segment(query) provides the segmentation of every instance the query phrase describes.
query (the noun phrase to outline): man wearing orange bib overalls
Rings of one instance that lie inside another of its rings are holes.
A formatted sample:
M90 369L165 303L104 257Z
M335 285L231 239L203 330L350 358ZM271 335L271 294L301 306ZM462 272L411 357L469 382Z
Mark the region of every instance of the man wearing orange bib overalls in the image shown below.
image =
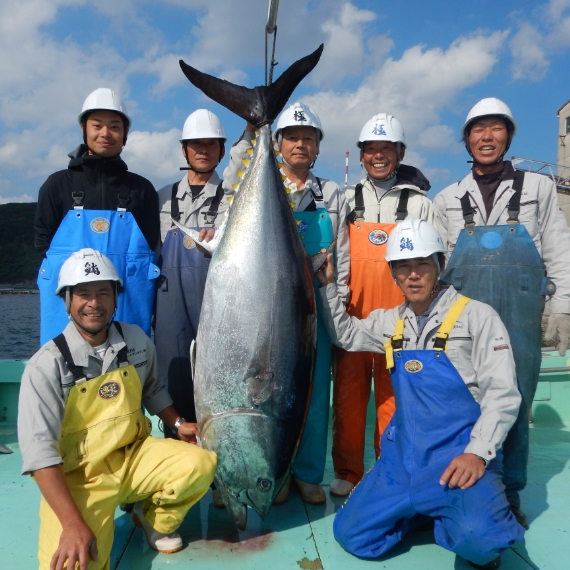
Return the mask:
M431 185L418 169L400 163L405 154L406 142L403 129L399 121L390 114L380 113L370 119L362 128L357 145L360 149L360 160L368 176L358 184L347 188L346 197L351 213L349 219L350 253L350 302L347 309L350 315L364 320L373 309L390 309L402 303L402 293L394 283L384 256L388 236L399 221L409 218L418 218L434 223L432 204L426 195ZM330 486L331 495L346 496L364 475L364 448L367 405L369 401L372 375L374 370L374 389L377 418L374 443L376 454L378 458L380 436L394 413L394 397L384 355L367 352L350 353L335 347L336 362L333 393L333 444L332 451L335 479Z

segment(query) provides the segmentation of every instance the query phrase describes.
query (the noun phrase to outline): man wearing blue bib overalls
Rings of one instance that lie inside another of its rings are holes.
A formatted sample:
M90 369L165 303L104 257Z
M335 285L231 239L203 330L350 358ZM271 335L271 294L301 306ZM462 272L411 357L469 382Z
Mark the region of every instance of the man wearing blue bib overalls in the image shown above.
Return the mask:
M138 325L149 335L154 301L155 280L159 275L154 252L159 243L158 199L155 189L148 180L129 171L120 154L126 142L131 122L122 99L112 89L98 88L87 97L78 119L85 142L69 155L71 159L67 169L52 174L42 186L39 192L34 224L36 249L46 255L38 274L41 308L40 341L42 345L63 331L68 321L64 308L55 295L59 270L71 253L86 246L103 252L112 260L124 285L124 293L119 300L116 316L121 320Z
M32 474L41 490L39 550L40 570L61 570L67 561L67 568L76 568L76 561L82 570L109 570L115 511L120 502L136 503L133 512L134 523L142 527L151 548L165 554L182 549L182 539L176 531L190 507L204 495L212 481L216 463L216 455L189 443L196 443L197 426L184 420L176 411L165 387L158 379L154 345L139 327L113 320L122 282L109 258L90 248L73 253L60 270L57 291L71 321L62 333L47 343L30 359L23 374L19 403L18 432L23 461L23 474ZM150 436L151 424L140 409L143 402L146 409L176 431L181 441L157 439Z
M386 254L394 279L406 298L405 303L391 310L378 309L362 320L349 316L338 297L330 261L319 273L320 294L325 306L324 316L334 343L349 351L385 352L396 401L395 414L382 436L380 459L356 487L334 521L334 537L349 552L362 558L376 558L385 554L407 534L433 520L436 543L468 560L475 568L499 568L501 552L523 537L524 531L509 509L502 482L501 445L516 417L521 399L516 387L513 358L508 334L497 313L489 306L460 295L452 286L443 286L438 279L444 264L444 243L434 227L422 220L408 219L401 222L389 237Z
M537 386L541 361L541 322L546 296L550 298L550 314L545 338L556 340L561 356L565 354L570 342L570 233L558 201L555 184L547 176L531 172L516 171L504 157L516 132L517 125L508 106L497 98L487 98L478 102L469 112L462 130L464 143L473 160L473 170L461 181L446 188L434 198L436 222L450 258L443 280L465 295L489 304L498 312L510 335L516 367L517 381L522 400L518 417L504 444L504 484L511 509L521 524L527 529L530 523L521 508L519 492L526 486L529 449L529 420L532 403Z
M348 277L350 268L348 227L346 222L348 208L344 194L335 182L316 177L311 171L319 152L319 146L324 134L319 117L309 106L298 102L285 109L278 118L274 132L277 150L283 163L280 167L285 188L301 239L307 253L312 256L327 247L336 239L337 283L344 302L348 301ZM315 504L325 503L326 496L320 484L323 478L326 460L331 378L331 343L320 317L317 322L318 330L317 355L312 393L302 438L292 468L293 479L304 501ZM236 176L236 170L244 170L243 163L247 164L255 137L253 125L248 125L241 140L231 149L231 163L224 173L224 179L231 183ZM282 503L287 499L290 479L287 479L274 504Z
M215 114L205 109L198 109L189 115L184 124L181 137L182 153L187 163L188 174L179 182L165 186L158 192L159 200L162 246L159 262L161 275L157 292L155 338L160 378L167 387L177 410L189 421L196 422L193 385L190 361L190 346L196 337L210 257L198 248L193 240L178 229L173 223L173 219L185 226L198 230L218 227L228 206L222 182L215 170L225 153L224 145L226 138L222 124ZM166 427L164 435L173 436L173 432Z

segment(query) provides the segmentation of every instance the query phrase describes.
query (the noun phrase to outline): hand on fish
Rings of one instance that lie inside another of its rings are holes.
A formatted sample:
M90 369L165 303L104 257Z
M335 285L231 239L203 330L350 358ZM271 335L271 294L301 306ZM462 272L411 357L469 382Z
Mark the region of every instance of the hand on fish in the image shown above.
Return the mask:
M188 422L184 422L179 426L177 433L178 438L183 441L196 445L197 443L197 438L199 435L199 431L197 423Z
M203 242L208 243L214 238L215 232L214 228L207 229L203 228L199 231L198 238L199 243L195 243L197 248L206 258L211 258L212 254L199 244Z
M334 282L335 280L335 268L332 259L332 253L329 253L326 258L325 262L323 264L318 270L316 274L316 277L322 288ZM327 252L326 250L322 248L321 253Z

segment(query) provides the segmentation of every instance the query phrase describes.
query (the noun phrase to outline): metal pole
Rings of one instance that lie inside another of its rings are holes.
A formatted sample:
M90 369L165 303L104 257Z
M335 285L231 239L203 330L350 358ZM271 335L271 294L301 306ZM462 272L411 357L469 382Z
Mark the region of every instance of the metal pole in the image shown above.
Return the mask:
M347 149L346 154L346 158L345 177L345 187L348 186L348 178L349 160L349 152Z

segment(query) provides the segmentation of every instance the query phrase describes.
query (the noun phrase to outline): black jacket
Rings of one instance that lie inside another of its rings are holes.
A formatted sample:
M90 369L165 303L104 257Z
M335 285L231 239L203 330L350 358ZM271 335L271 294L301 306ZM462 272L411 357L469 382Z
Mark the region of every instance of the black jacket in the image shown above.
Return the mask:
M87 146L81 145L69 155L71 159L67 170L59 171L49 176L40 189L34 223L35 235L35 248L43 254L48 250L52 239L68 211L73 208L73 171L81 173L82 190L84 194L83 205L85 209L116 210L119 204L119 190L128 191L127 211L131 212L151 248L156 249L160 235L158 196L151 182L143 177L128 171L126 163L121 159L110 159L87 155Z

